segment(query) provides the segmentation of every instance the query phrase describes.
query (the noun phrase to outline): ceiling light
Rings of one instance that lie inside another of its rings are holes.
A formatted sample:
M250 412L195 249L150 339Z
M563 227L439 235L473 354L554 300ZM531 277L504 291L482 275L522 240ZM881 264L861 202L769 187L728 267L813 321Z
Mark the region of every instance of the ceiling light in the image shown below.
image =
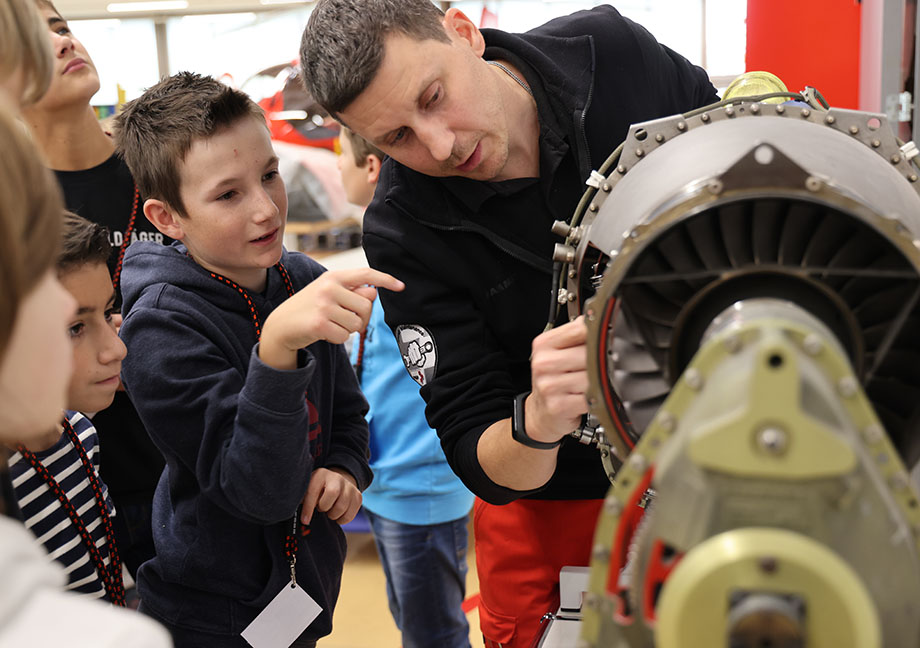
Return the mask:
M154 1L124 2L111 3L107 5L107 11L111 13L132 12L146 12L159 11L180 10L188 8L188 0L156 0Z

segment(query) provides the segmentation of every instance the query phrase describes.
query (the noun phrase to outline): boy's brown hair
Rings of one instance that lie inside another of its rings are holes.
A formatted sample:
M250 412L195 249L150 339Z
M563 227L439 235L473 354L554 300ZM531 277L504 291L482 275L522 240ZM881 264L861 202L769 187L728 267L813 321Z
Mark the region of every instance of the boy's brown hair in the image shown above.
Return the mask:
M188 216L180 195L181 180L179 171L180 165L195 140L212 136L219 130L232 125L244 117L256 118L264 122L264 112L244 93L231 88L210 77L187 72L181 72L162 80L151 87L138 98L128 103L114 121L115 142L134 178L142 195L165 202L183 216Z
M109 241L109 232L104 226L97 224L69 211L65 211L63 219L62 246L57 261L57 271L59 276L88 264L97 264L106 265L111 252L111 245Z
M367 157L372 154L382 161L386 155L381 150L353 131L348 127L342 124L339 136L346 137L351 145L354 160L357 167L362 168L367 164Z
M3 302L0 312L0 361L5 354L21 302L36 286L52 266L58 253L60 241L61 215L64 209L61 193L57 183L33 146L23 127L9 111L0 106L0 140L3 144L3 152L0 156L0 270L0 292Z

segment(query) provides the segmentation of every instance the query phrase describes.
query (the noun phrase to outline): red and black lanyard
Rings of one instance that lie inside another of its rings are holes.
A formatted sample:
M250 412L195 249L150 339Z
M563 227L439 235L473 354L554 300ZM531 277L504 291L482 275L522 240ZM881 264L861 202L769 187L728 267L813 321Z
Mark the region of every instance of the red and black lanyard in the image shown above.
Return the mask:
M101 481L79 438L69 421L65 419L63 423L64 432L77 452L89 482L105 532L110 560L109 567L105 565L104 559L85 523L59 483L39 459L22 445L18 446L17 450L54 494L77 530L87 550L101 580L110 601L116 606L125 606L125 590L122 577L122 566L115 539L112 523L107 509Z
M300 510L299 507L293 518L290 532L286 533L284 541L284 553L290 565L292 587L296 585L296 575L295 571L298 547L298 539L300 535L306 534L300 522ZM237 291L249 306L251 316L257 339L260 340L262 323L260 322L257 310L247 290L231 280L217 273L208 271L211 277L227 285ZM278 262L274 267L278 270L283 280L289 297L293 297L295 292L289 275L282 263Z
M137 212L139 204L139 191L135 182L134 186L133 203L131 213L124 234L123 240L119 248L117 260L113 276L113 288L117 291L119 287L124 256L127 248L130 245L136 222Z

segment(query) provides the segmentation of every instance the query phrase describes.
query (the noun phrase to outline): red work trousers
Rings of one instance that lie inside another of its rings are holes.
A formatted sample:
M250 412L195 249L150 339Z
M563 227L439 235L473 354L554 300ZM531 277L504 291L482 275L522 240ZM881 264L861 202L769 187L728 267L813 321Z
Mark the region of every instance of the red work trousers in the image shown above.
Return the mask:
M486 648L531 648L541 632L541 618L548 612L556 612L559 604L559 576L562 566L588 566L594 533L603 500L542 500L522 499L502 506L491 505L476 497L474 505L474 529L477 568L480 586L480 624Z

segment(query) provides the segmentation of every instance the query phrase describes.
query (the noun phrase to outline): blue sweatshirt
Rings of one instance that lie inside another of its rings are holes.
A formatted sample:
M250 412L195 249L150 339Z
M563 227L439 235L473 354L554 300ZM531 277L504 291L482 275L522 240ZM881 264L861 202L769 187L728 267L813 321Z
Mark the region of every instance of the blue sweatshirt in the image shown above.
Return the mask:
M179 242L167 247L143 242L130 246L125 256L122 283L125 316L120 333L129 350L123 365L123 381L146 427L167 461L154 498L153 523L156 557L142 565L137 578L140 597L155 615L174 625L215 634L238 635L290 580L290 567L283 550L284 539L315 467L342 467L354 476L362 491L372 480L367 461L366 405L343 347L320 341L301 351L296 370L280 371L263 364L258 357L257 337L249 304L239 291L217 280L194 262ZM297 581L324 610L301 637L312 640L329 634L345 553L344 533L323 513L314 514L309 535L300 539L297 560ZM271 268L264 293L248 293L261 323L289 295L278 269ZM283 252L282 260L297 292L324 270L304 254Z
M395 337L386 325L380 301L376 299L367 329L362 361L361 387L371 407L367 415L370 432L370 462L374 475L374 483L364 492L363 507L373 513L404 524L421 525L434 525L456 520L468 514L474 498L448 465L437 434L428 426L424 412L425 403L419 394L419 387L406 370ZM357 361L358 345L352 347L352 360Z

